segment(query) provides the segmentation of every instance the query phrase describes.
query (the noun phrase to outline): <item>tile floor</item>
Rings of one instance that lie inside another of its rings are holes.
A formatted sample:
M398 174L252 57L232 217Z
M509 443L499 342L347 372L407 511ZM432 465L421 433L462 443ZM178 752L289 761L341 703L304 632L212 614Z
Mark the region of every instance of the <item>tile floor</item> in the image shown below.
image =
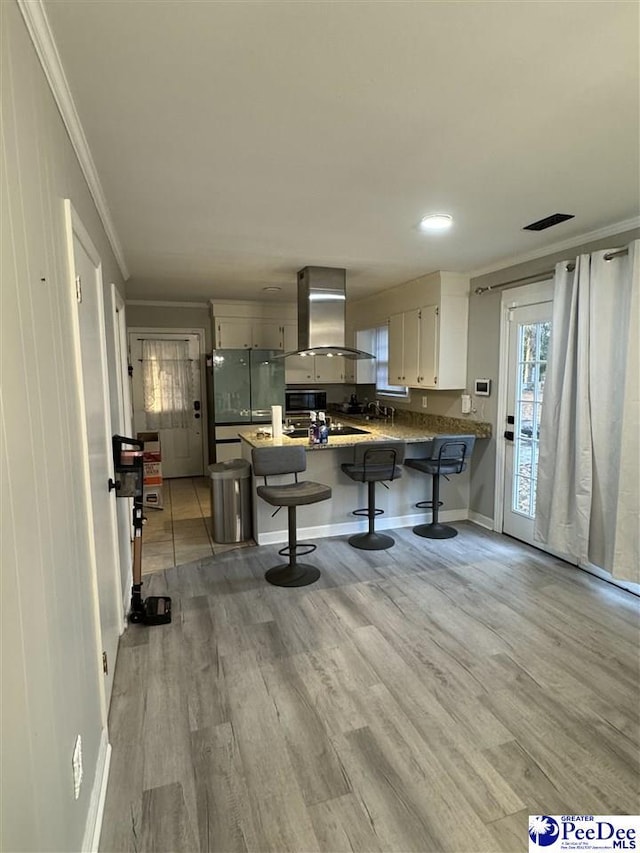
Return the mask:
M146 521L143 532L143 544L142 575L162 570L231 550L256 544L252 541L236 544L221 544L213 541L211 524L210 481L205 477L164 480L164 509L145 508Z

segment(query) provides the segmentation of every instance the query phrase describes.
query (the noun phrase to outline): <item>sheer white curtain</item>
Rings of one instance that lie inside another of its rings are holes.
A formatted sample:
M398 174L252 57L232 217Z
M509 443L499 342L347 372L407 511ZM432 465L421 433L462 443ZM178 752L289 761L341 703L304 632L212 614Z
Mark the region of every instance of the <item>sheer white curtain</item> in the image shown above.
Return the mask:
M567 261L556 266L551 342L541 427L535 538L556 550L572 556L581 564L591 563L612 573L614 577L640 583L640 392L639 340L640 336L640 240L629 245L627 254L605 260L612 249L578 257L574 273L567 272Z
M193 397L192 390L192 372L187 341L152 340L144 339L142 343L142 367L144 402L147 429L187 428L190 424L190 408Z

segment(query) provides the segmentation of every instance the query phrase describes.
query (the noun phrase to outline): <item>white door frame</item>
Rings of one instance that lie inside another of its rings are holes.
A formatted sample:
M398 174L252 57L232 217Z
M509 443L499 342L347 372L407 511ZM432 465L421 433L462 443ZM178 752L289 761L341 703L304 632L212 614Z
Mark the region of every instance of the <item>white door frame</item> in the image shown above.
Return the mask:
M128 372L128 341L126 323L126 308L124 300L115 284L111 282L111 306L114 342L114 351L116 359L116 383L119 421L117 425L118 434L132 438L132 408L130 378ZM119 517L118 536L123 537L123 530L127 529L127 543L120 542L119 552L121 561L120 578L126 578L121 592L123 601L123 615L128 612L132 583L133 535L133 498L120 498L116 503L116 510ZM126 526L123 517L126 513ZM126 565L121 565L126 559ZM128 548L123 548L126 543Z
M510 316L510 309L552 300L553 296L553 279L548 279L518 288L506 289L502 292L501 306L498 392L496 422L496 456L494 496L494 531L501 533L503 529L504 515L505 440L503 434L506 427Z
M172 334L181 335L186 334L197 335L199 340L200 380L200 393L202 432L202 454L203 474L207 475L208 463L208 425L206 391L206 370L204 360L206 352L206 337L204 328L176 327L172 328L166 327L150 327L132 326L127 328L127 333L148 335L159 334ZM131 358L130 349L128 358Z
M92 240L69 199L64 199L64 206L69 276L69 296L71 308L72 341L80 417L80 451L77 455L78 463L82 470L86 513L91 582L97 657L96 664L99 676L100 701L103 727L107 730L108 706L102 670L102 636L97 562L93 529L93 512L91 494L91 482L89 462L89 447L86 429L87 416L83 385L81 338L75 275L75 258L73 242L74 234L80 242L98 271L100 281L102 281L102 266L100 256ZM99 298L98 303L100 338L99 345L102 351L104 414L107 437L112 434L108 386L106 336L103 298ZM120 622L124 624L123 602L119 590L118 566L114 561L113 572L113 589ZM115 498L110 504L110 523L114 554L119 554ZM108 459L112 454L111 445L105 448ZM115 668L115 659L109 663Z

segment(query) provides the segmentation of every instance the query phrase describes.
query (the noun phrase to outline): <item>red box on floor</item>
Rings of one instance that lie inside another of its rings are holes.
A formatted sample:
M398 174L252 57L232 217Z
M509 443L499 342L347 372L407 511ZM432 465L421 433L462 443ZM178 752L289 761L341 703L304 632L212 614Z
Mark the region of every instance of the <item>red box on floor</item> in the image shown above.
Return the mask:
M158 432L153 431L137 432L137 439L143 442L143 505L158 508L163 508L163 485L160 441Z

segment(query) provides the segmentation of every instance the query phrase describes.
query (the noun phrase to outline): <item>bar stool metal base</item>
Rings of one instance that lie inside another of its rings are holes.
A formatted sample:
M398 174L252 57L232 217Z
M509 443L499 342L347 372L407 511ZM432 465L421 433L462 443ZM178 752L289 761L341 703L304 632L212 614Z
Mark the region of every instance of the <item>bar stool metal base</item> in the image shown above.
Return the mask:
M441 524L438 521L433 523L427 523L419 525L413 528L413 533L424 538L443 539L455 538L458 534L458 532L455 528Z
M364 550L385 550L395 545L395 540L389 536L375 531L373 532L367 532L351 536L348 540L349 544L353 547Z
M319 569L309 564L299 563L286 563L274 567L268 570L265 574L265 579L272 585L283 587L298 587L312 584L320 578L321 573Z

